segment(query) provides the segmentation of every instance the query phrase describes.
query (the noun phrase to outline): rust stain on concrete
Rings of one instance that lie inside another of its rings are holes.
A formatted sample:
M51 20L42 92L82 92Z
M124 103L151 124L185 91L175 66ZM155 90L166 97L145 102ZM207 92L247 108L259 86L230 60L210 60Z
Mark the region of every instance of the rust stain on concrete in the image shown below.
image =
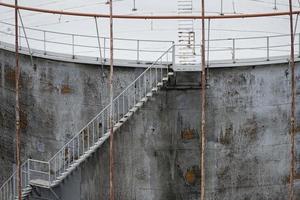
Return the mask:
M229 126L225 128L224 134L222 129L221 131L219 141L220 143L224 145L228 145L232 142L233 132L233 124L229 124Z
M11 86L11 87L15 87L16 82L15 78L16 80L16 72L14 68L5 68L4 77L5 80L7 84ZM22 78L22 74L20 72L20 77L19 82L20 86L21 86L23 82Z
M190 185L195 185L197 182L197 178L198 180L200 176L200 172L198 167L196 166L192 166L194 167L189 168L186 172L184 176L185 178L186 183L188 183Z
M24 110L21 110L20 113L20 121L21 129L26 129L28 125L27 114Z
M187 140L191 140L195 138L196 138L196 130L194 129L186 129L182 131L181 134L182 139Z
M64 83L61 87L61 94L68 94L72 93L72 89L69 85L65 84Z

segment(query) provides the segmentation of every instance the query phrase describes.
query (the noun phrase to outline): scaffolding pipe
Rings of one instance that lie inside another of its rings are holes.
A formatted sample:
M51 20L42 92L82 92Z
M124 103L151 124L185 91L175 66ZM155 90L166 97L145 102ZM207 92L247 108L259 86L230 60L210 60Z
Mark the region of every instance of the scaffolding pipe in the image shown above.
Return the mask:
M19 88L20 69L19 62L19 39L18 10L18 0L15 0L15 27L15 65L16 63L15 70L15 78L16 100L15 110L16 118L16 155L17 175L17 196L18 200L22 200L21 180L21 170L20 151L20 115Z
M246 18L250 18L265 17L290 15L290 11L285 11L283 12L279 12L259 13L239 14L217 15L210 15L206 16L192 15L181 16L177 15L112 15L113 20L114 19L144 19L142 20L149 19L163 19L167 20L167 19L171 20L184 19L203 19L201 18L208 19L225 19ZM79 12L63 11L56 10L42 9L33 7L23 6L17 6L18 10L24 10L28 11L45 13L54 14L85 17L110 18L110 15L106 14L90 13ZM15 5L6 3L0 2L0 6L2 6L10 8L14 8L16 7ZM292 11L292 14L300 14L300 10L296 10L298 11Z
M27 46L30 56L31 61L31 65L34 66L32 53L28 39L25 28L21 14L19 10L18 11L18 12L20 20L22 27L22 28L26 42Z
M208 36L207 41L207 53L206 57L207 55L206 60L206 78L208 81L209 77L209 63L210 59L209 55L210 57L209 51L210 53L210 31L211 27L210 29L211 24L211 20L209 18L208 23L208 28L207 33L208 31L207 35L208 34L207 38Z
M295 74L295 70L294 49L294 32L293 15L292 0L289 0L289 8L290 16L289 14L290 24L290 36L291 42L290 46L291 54L290 58L291 72L291 100L291 136L290 134L291 142L291 157L290 170L289 191L289 200L293 200L294 198L294 183L295 163L295 132L296 128L295 121L296 123L295 116L295 100L296 90L295 83L296 85Z
M101 48L100 36L99 31L97 18L95 16L94 20L95 19L96 28L97 36L98 45L100 58L98 59L100 59L102 74L102 78L105 77L104 70L104 65L105 59L103 59ZM104 40L105 42L105 39ZM105 52L105 49L104 50Z
M202 20L202 35L201 56L201 71L202 69L201 76L201 139L200 143L201 147L201 185L201 200L205 200L205 157L206 135L205 131L206 125L206 118L205 114L206 106L206 74L205 53L205 17L204 19L205 13L205 0L201 0Z
M110 106L111 104L110 111L110 146L109 155L110 159L109 166L109 180L110 185L109 188L109 192L110 200L114 200L114 138L113 125L114 127L113 120L113 60L114 56L113 51L114 46L113 45L113 16L112 18L113 12L113 0L110 0L109 4L110 16L110 75L109 79L110 91Z
M98 47L99 49L100 61L102 65L102 71L103 69L103 64L102 60L103 60L102 56L101 47L100 36L98 26L97 18L95 16L94 20L95 19L96 30L97 36Z

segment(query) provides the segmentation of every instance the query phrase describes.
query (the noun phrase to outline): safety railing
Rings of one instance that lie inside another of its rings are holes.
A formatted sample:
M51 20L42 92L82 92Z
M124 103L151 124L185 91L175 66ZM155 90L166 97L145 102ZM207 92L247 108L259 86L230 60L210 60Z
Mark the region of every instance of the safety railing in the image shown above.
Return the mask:
M78 59L85 56L96 61L107 61L110 57L109 49L110 49L109 37L100 37L89 35L76 34L42 30L40 29L25 27L19 26L19 32L20 48L22 49L28 48L27 40L31 51L34 55L41 55L58 56L62 58L74 59ZM173 41L159 40L144 40L134 39L114 38L114 54L115 59L127 59L134 60L138 63L142 61L153 61L163 53L165 48L166 49L175 43ZM10 44L14 44L14 25L6 22L0 21L1 28L0 31L0 41ZM26 36L24 33L25 29Z
M221 39L213 39L206 42L206 59L209 65L210 64L235 63L239 63L253 61L266 61L275 60L284 57L288 58L290 54L290 34L285 34L283 35L279 35L256 37L235 38ZM182 65L193 65L201 63L201 45L189 46L175 45L176 47L175 63ZM195 53L192 57L196 60L193 62L180 63L179 58L186 56L190 56L192 55L183 55L179 53L179 48L192 48ZM295 35L295 43L294 45L296 54L300 55L300 32Z
M64 58L79 59L83 56L88 56L90 60L99 61L101 56L103 61L109 60L109 38L105 37L101 37L93 36L49 31L33 28L24 27L27 37L24 36L23 27L19 27L20 31L20 40L21 48L27 48L27 38L31 51L35 55L44 54ZM206 42L206 55L208 63L215 63L220 64L225 61L235 63L243 62L248 59L263 61L273 60L280 56L288 56L290 52L290 34L277 35L252 37L227 38L223 39L211 39ZM116 59L134 60L137 64L142 61L148 61L152 62L164 52L162 49L166 49L175 43L173 41L145 40L114 38L114 51ZM200 45L191 46L183 45L175 45L175 63L178 65L188 65L199 64L201 60L200 52ZM14 44L14 25L0 21L3 26L0 30L1 39L0 44L4 42ZM195 62L191 63L180 63L180 58L186 55L179 55L179 48L192 48L195 53ZM295 53L300 55L300 33L295 33Z
M128 119L131 108L132 109L152 92L153 88L157 87L158 83L162 83L163 78L167 75L169 67L173 62L168 58L172 58L173 45L149 67L141 74L122 92L114 98L113 103L107 106L82 129L52 157L49 161L51 176L50 180L51 184L55 184L55 181L62 179L66 173L67 169L73 167L88 155L89 151L93 151L109 137L110 120L110 111L112 105L113 107L113 121L116 128L119 123L123 123Z
M17 172L15 171L11 177L6 181L0 189L0 200L15 200L15 199L17 196ZM28 179L29 181L28 175L29 177L29 170L28 172L29 167L28 165L28 161L27 161L21 165L21 175L20 173L21 181L21 185L22 189L26 188L29 184Z
M21 166L21 176L22 190L24 193L30 184L38 185L44 187L50 187L56 184L64 178L67 174L71 172L70 168L74 168L89 155L94 151L109 137L110 121L110 111L112 105L113 113L112 117L114 128L118 127L128 119L133 108L135 108L149 96L153 90L157 90L157 87L163 83L163 79L168 75L169 68L173 63L174 47L173 45L166 51L118 95L113 99L113 103L108 105L85 126L47 162L37 160L29 159ZM16 198L17 194L17 175L15 171L14 173L3 185L0 189L0 200L12 200Z
M29 159L21 165L21 175L20 173L21 181L21 189L24 194L30 185L31 181L34 180L36 185L38 183L42 185L49 183L49 166L48 162L41 161ZM17 199L18 193L18 189L17 174L16 170L11 177L1 186L0 191L0 200L13 200Z

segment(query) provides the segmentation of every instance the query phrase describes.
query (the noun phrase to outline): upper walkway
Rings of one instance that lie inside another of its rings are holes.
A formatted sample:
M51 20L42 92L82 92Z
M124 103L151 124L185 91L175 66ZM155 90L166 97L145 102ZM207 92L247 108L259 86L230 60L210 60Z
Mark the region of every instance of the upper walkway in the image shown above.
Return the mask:
M103 65L108 65L110 60L109 53L109 38L60 32L48 31L40 29L24 27L20 26L20 53L48 59L70 62ZM219 67L228 67L256 65L262 65L276 63L288 62L290 53L290 35L273 35L271 36L235 38L213 39L206 41L206 54L207 66L212 68ZM195 51L194 58L197 64L191 63L181 63L179 57L183 55L177 54L183 45L178 45L173 41L114 38L114 63L116 66L137 67L146 68L154 62L163 54L167 54L166 59L159 64L166 64L171 65L175 71L201 71L200 62L201 58L200 53L200 45L188 46ZM0 48L5 49L10 51L14 51L14 25L4 22L0 22L1 26L5 27L5 31L0 30ZM300 55L300 32L295 35L295 51L296 55Z

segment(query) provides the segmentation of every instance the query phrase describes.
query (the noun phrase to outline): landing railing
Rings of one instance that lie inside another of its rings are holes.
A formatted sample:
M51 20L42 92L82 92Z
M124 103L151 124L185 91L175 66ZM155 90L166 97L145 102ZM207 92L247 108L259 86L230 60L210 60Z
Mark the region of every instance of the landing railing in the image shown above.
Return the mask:
M62 58L72 59L76 60L86 56L94 61L107 61L111 58L109 52L110 46L109 37L100 37L89 35L76 34L52 31L45 30L34 28L24 27L27 36L26 38L22 26L19 27L20 32L19 37L20 49L25 49L28 47L26 39L27 39L32 53L35 55L41 55L58 56ZM161 40L144 40L136 39L114 38L114 57L118 59L126 59L130 58L138 63L142 61L150 61L154 62L160 55L165 52L163 51L175 43L173 41ZM11 44L14 44L14 25L6 22L0 21L0 26L2 26L0 30L0 44L4 42ZM100 56L103 58L100 60ZM95 32L96 34L96 27Z
M216 64L223 64L251 62L262 61L273 61L279 59L285 58L289 58L290 54L290 34L284 34L282 35L265 36L255 37L242 37L238 38L218 39L212 39L206 42L206 58L207 64L211 65ZM184 55L180 54L179 49L182 48L187 48L187 46L180 45L176 45L175 58L175 64L180 65L199 65L201 62L201 46L197 45L189 46L189 48L193 49L195 53L194 55ZM300 55L300 32L295 35L295 54ZM195 63L188 63L186 62L180 63L180 58L185 56L189 56L195 59Z
M6 181L0 189L0 200L15 200L15 199L17 196L17 172L15 171L11 177ZM21 165L21 175L20 173L21 179L21 185L22 189L26 188L29 184L29 173L30 175L29 168L29 161L27 160L26 162Z
M234 38L212 39L206 42L206 55L208 64L211 63L220 64L225 63L238 63L247 62L250 58L253 61L264 61L275 60L279 57L288 56L290 51L290 34L282 34L280 35L275 35L251 37L240 37ZM96 36L75 34L51 31L33 28L24 27L27 34L27 38L32 55L49 55L54 57L78 60L85 56L89 56L88 61L104 62L109 60L109 38L105 37L99 37L100 43L100 48L98 44L98 37ZM163 49L167 49L169 46L174 44L174 41L156 40L142 40L134 39L114 38L115 49L114 47L115 58L135 61L137 63L144 61L154 62L160 55L164 53ZM201 60L200 53L200 45L188 46L195 51L195 55L179 55L179 49L183 47L185 48L189 45L176 45L173 57L175 57L174 63L177 65L199 65ZM0 44L5 45L14 44L14 25L0 21L3 26L0 30ZM26 37L24 35L23 27L19 27L20 31L20 48L25 50L27 47ZM295 33L295 53L300 55L300 33ZM196 62L190 63L181 63L180 60L185 60L180 58L186 56L193 56ZM100 60L100 53L101 51L102 60Z
M57 184L79 164L100 146L110 136L109 129L109 114L112 105L113 107L113 115L114 129L118 128L131 116L134 111L132 110L137 108L141 102L146 102L148 97L152 96L152 92L157 90L159 86L162 86L163 80L168 74L169 68L173 63L173 57L174 45L166 51L153 63L119 94L113 99L113 104L108 105L85 126L47 162L30 159L25 162L22 166L22 190L26 189L31 184L38 185L44 187L50 187ZM17 182L16 171L4 184L0 189L0 200L11 200L15 198L17 194Z

